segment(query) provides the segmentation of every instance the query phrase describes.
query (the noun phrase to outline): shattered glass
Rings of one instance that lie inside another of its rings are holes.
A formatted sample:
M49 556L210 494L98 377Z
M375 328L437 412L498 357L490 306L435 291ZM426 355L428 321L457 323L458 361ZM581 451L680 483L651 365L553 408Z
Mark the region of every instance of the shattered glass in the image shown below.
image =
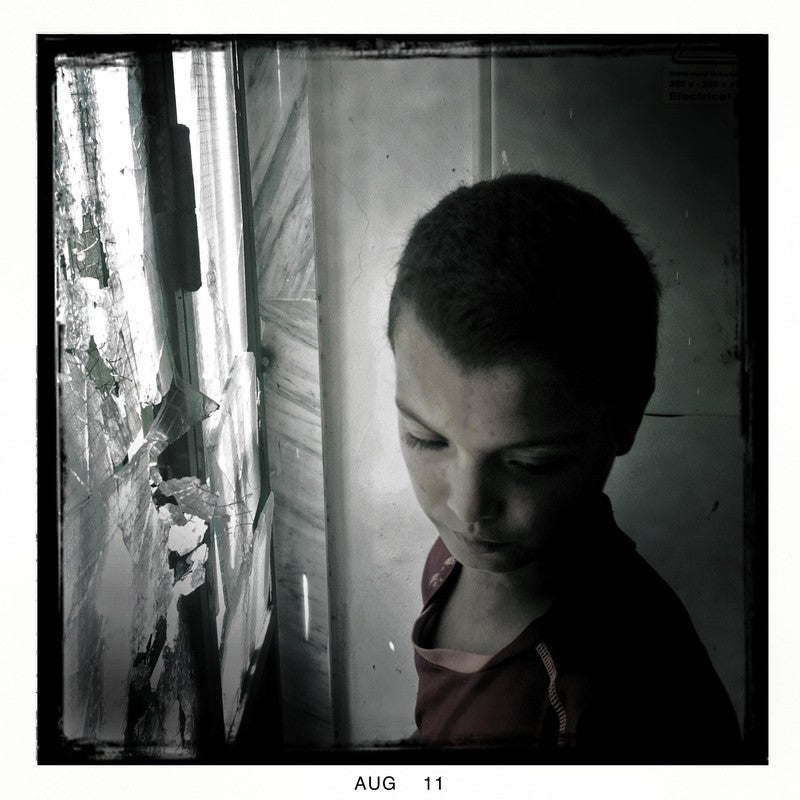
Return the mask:
M64 685L63 732L66 739L88 745L112 758L124 751L157 758L196 756L198 728L197 666L180 611L182 598L209 587L216 617L225 734L233 737L270 619L270 549L272 498L259 513L262 492L258 429L259 389L254 355L248 352L241 206L230 47L176 54L175 75L180 121L190 127L203 286L191 296L199 387L182 380L174 369L160 280L155 267L155 238L148 197L147 146L140 68L134 58L57 60L54 123L54 244L59 332L59 389ZM161 474L159 456L197 424L201 424L207 476Z
M243 680L262 641L268 619L268 602L253 602L253 597L262 598L269 593L268 551L271 532L271 511L256 518L261 492L261 485L257 444L258 411L255 360L251 352L236 357L224 388L218 423L212 438L207 444L206 455L211 486L219 498L220 508L214 520L214 528L221 604L217 616L217 624L222 676L223 711L227 731L231 732L244 692Z
M173 54L178 121L189 128L194 174L202 281L200 289L192 294L201 391L220 402L220 410L204 422L205 457L210 488L220 500L213 522L213 581L222 686L223 715L227 738L234 737L257 654L264 641L269 620L271 501L258 513L262 494L258 426L259 390L254 355L248 351L242 214L231 49L190 49Z
M160 477L153 468L158 451L217 408L209 399L176 379L167 342L159 280L153 264L153 231L147 204L146 157L139 70L134 60L61 59L56 68L53 184L58 317L60 338L58 374L61 466L61 521L64 667L63 733L66 738L110 753L135 747L137 752L181 757L194 754L196 708L195 670L186 633L176 617L177 598L204 580L204 559L194 556L180 574L170 562L170 532L181 519L165 519L153 499ZM176 512L197 529L197 505ZM162 404L154 424L145 432L146 409Z
M149 429L145 440L150 446L154 455L160 454L170 443L176 440L196 424L208 418L219 408L219 404L209 398L176 375L170 388L159 408L158 413Z
M264 643L270 619L270 545L275 496L271 493L253 532L251 547L244 558L240 576L229 590L228 603L220 653L223 708L228 736L232 739L236 735L247 692L251 687L259 652Z
M173 57L178 121L189 128L194 175L202 282L201 289L192 293L196 331L201 390L210 397L219 398L234 358L248 349L246 323L243 233L235 111L233 103L233 72L230 48L205 50L195 49L176 52ZM206 425L207 433L215 425L210 419Z

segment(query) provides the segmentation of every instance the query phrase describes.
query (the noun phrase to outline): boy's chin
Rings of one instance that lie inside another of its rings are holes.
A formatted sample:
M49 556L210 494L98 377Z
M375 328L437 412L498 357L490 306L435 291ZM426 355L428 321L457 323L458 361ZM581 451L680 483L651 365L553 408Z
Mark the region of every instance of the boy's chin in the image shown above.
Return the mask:
M509 573L537 565L543 566L550 562L555 554L554 548L546 546L523 546L516 543L487 541L469 539L451 531L439 531L444 541L455 559L468 568L497 573Z

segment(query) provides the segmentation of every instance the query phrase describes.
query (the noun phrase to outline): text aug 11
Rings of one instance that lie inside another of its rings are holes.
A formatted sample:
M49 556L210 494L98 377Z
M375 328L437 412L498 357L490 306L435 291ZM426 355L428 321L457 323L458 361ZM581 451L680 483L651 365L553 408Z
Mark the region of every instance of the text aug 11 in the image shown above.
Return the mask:
M393 776L387 776L381 777L380 775L372 776L358 776L355 784L354 789L373 790L373 791L381 789L389 791L396 789L396 782ZM424 780L426 790L442 790L442 777L432 778L427 776Z

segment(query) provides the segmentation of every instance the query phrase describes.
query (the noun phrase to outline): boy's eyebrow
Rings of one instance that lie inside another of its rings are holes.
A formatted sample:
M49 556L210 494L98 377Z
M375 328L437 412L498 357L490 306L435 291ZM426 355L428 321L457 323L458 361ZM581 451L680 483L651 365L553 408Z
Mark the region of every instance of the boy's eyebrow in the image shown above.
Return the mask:
M505 445L503 449L510 450L554 446L572 445L579 443L584 440L585 434L579 431L573 435L557 439L548 440L544 439L523 441ZM397 397L395 401L396 406L402 414L432 432L436 430L406 407L403 404Z
M431 431L435 430L431 426L406 407L403 404L398 398L395 398L395 404L399 411L405 416Z

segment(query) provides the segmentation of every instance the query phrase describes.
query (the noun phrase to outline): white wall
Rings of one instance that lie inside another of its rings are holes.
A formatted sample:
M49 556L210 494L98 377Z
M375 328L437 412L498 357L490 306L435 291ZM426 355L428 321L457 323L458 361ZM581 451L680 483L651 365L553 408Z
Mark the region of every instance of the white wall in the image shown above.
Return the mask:
M319 298L325 488L328 501L328 534L332 676L337 742L341 744L396 740L412 734L416 682L410 640L411 624L419 611L421 567L435 534L415 501L397 443L392 356L385 337L386 312L396 263L407 234L418 215L459 183L473 183L473 123L477 62L466 60L432 59L374 60L327 60L312 60L309 97L311 121L316 261Z

